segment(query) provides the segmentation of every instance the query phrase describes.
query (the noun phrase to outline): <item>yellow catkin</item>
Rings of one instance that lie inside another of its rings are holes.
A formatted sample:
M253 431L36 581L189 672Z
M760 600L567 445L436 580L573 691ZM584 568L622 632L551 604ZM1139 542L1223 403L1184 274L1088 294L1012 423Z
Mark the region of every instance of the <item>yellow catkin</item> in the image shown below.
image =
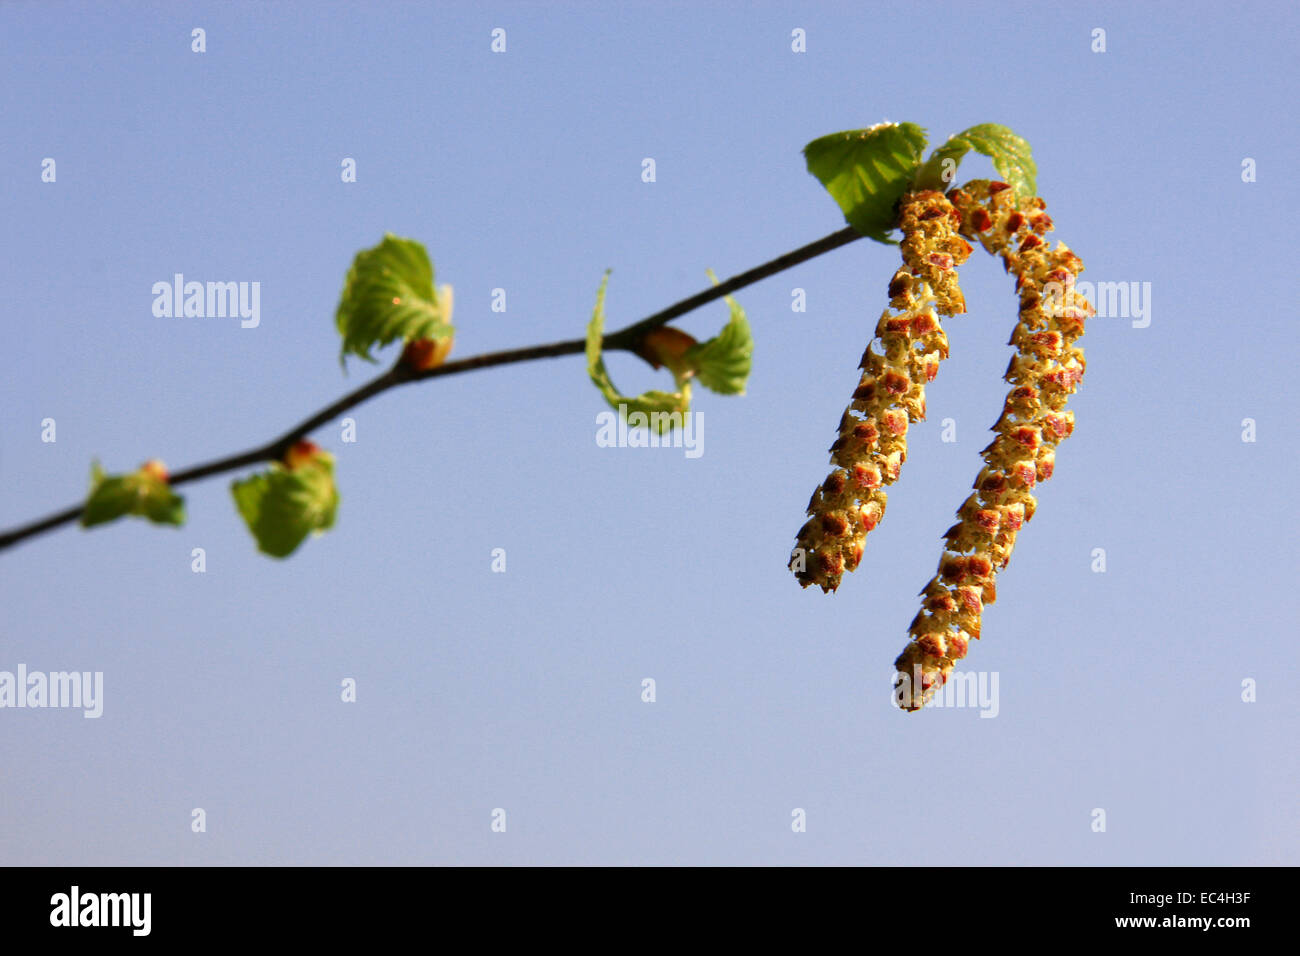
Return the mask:
M946 547L937 573L922 591L922 608L908 629L912 639L895 663L898 672L896 698L906 710L916 710L930 700L968 650L969 638L979 638L982 608L996 600L995 574L1008 563L1019 530L1034 514L1036 502L1031 489L1053 475L1056 445L1073 431L1074 417L1064 406L1084 375L1085 363L1082 349L1075 346L1094 307L1073 289L1076 276L1083 270L1082 261L1061 242L1053 251L1042 237L1053 226L1041 197L1017 198L1006 183L975 181L947 194L961 218L960 233L1002 258L1008 272L1016 276L1020 316L1010 342L1017 349L1004 378L1012 385L1002 413L994 427L995 438L982 452L985 463L970 495L957 512L959 520L945 535Z
M904 264L889 284L890 307L880 316L875 339L867 348L860 363L861 379L840 422L838 438L830 448L833 470L813 494L807 510L809 519L799 531L790 566L803 588L816 584L825 592L835 591L845 571L853 571L861 560L866 535L880 522L886 506L885 486L897 480L907 449L906 436L910 422L925 419L925 384L935 378L940 361L948 355L948 342L938 317L965 312L965 303L957 283L957 267L968 259L973 247L958 234L961 216L944 194L932 190L906 194L900 204L901 250Z

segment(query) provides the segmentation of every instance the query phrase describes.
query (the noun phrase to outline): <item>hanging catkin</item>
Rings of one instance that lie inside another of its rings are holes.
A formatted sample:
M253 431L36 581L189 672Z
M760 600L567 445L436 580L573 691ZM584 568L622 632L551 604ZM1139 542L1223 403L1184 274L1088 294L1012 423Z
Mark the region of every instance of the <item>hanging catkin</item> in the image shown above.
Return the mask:
M941 360L948 355L948 342L938 317L965 312L965 303L957 283L957 267L966 261L973 248L958 233L963 217L942 193L930 190L906 194L900 204L901 251L904 263L889 283L890 308L883 313L875 330L880 351L869 344L861 360L861 379L840 422L838 438L830 448L833 469L813 495L806 510L809 518L798 534L790 566L802 586L819 585L825 593L836 590L845 571L853 571L861 560L866 535L881 521L886 505L885 486L895 481L906 458L908 424L925 418L925 384L935 378Z
M1020 316L1010 341L1017 349L1004 377L1012 386L994 429L995 438L982 452L985 463L970 495L957 512L959 521L945 534L946 548L937 573L922 591L922 608L908 629L912 639L895 663L898 672L896 698L906 710L915 710L927 703L967 652L970 637L979 638L982 609L996 600L995 574L1007 565L1020 528L1032 518L1037 504L1031 490L1053 474L1056 446L1074 430L1074 416L1064 406L1079 384L1085 369L1083 350L1074 345L1094 309L1073 287L1083 267L1080 259L1061 242L1052 251L1042 236L1053 227L1041 197L1017 198L1005 183L976 181L947 194L960 216L960 234L980 243L988 252L1001 256L1008 272L1016 276Z

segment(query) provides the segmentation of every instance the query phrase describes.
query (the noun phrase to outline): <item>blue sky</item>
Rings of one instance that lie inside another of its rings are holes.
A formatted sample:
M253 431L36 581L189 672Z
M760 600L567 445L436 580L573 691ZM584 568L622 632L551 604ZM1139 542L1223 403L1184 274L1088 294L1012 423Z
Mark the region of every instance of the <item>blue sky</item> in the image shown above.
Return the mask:
M335 455L342 502L337 527L284 562L260 556L231 505L228 474L183 487L190 519L180 531L131 520L88 532L68 527L0 554L0 670L103 672L104 713L0 708L0 861L15 864L1294 864L1298 858L1295 663L1284 603L1295 587L1296 408L1292 189L1297 13L1281 4L967 4L780 4L6 4L0 7L0 237L7 358L0 376L0 528L71 505L85 495L91 458L118 472L159 456L174 470L264 442L387 366L339 368L333 313L351 256L389 232L422 240L456 297L456 357L581 335L608 267L607 328L617 328L729 276L840 228L844 221L799 152L815 136L893 119L926 126L933 144L976 122L1004 122L1031 142L1056 236L1082 256L1088 278L1150 289L1150 325L1098 316L1083 339L1089 371L1071 405L1078 417L962 669L999 677L997 717L966 707L903 714L890 705L891 668L1002 403L1014 296L997 262L977 255L961 274L969 312L946 322L952 347L861 567L833 596L800 589L784 565L897 266L897 249L862 240L739 292L757 341L747 396L696 395L704 450L597 447L597 415L606 408L577 355L472 373L391 391L353 411L358 441L343 444L337 422L312 436ZM153 316L151 286L179 272L196 280L260 282L261 322ZM671 384L633 357L610 356L612 377L628 393ZM721 302L676 323L703 339L726 321ZM987 159L970 157L958 178L990 175ZM357 183L339 181L343 158L356 158ZM490 310L493 288L507 290L507 312ZM806 30L807 53L791 52L793 29Z

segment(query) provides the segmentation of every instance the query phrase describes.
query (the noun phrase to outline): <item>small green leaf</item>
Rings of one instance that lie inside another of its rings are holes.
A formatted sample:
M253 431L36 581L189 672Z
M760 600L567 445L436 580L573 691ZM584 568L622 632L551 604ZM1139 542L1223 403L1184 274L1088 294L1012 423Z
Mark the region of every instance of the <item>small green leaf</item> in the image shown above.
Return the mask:
M744 311L730 295L724 298L730 309L730 319L717 336L688 349L685 356L698 381L707 388L720 394L744 395L752 364L753 340L749 324ZM720 283L710 269L707 274L715 286Z
M605 293L609 276L607 269L599 288L596 306L587 328L586 353L589 375L608 402L626 422L632 414L639 413L646 415L648 426L661 435L682 423L690 404L690 385L684 376L674 373L678 391L674 393L652 390L635 397L623 396L612 383L602 356Z
M441 341L452 336L450 286L435 293L433 266L423 245L415 240L400 238L389 233L378 246L357 253L347 275L336 314L336 326L343 339L340 357L341 365L349 353L373 363L370 348L384 346L396 340L412 341L422 339Z
M1019 196L1032 196L1036 194L1036 168L1029 144L1006 127L998 124L980 124L953 136L934 151L917 175L917 185L922 188L946 189L952 185L953 172L963 156L971 149L991 158L998 173ZM952 160L953 164L945 171L945 160Z
M321 451L310 461L291 470L278 462L273 462L269 471L258 473L232 483L232 491L238 510L258 543L259 550L271 556L283 558L291 554L310 533L321 534L334 525L339 499L333 474L333 456Z
M184 499L173 491L167 481L161 463L149 462L134 473L122 475L107 475L96 460L92 465L91 490L87 498L81 519L82 526L86 528L110 522L127 515L143 516L154 523L178 526L185 522Z
M912 123L885 123L866 129L841 132L821 137L808 144L804 150L808 170L822 183L839 205L849 223L863 235L886 243L891 242L886 234L894 228L897 202L907 190L921 161L927 138L924 129Z

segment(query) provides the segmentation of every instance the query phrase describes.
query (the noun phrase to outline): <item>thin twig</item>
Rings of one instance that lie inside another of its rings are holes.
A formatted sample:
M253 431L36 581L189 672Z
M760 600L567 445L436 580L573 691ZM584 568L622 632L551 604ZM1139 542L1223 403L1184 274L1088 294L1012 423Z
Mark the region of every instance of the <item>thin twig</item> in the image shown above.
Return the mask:
M573 339L548 344L483 354L447 363L423 372L413 371L401 361L382 375L339 399L276 439L262 446L173 473L169 485L176 486L265 461L279 459L298 440L348 410L381 393L399 385L496 366L585 352L585 339ZM605 336L602 343L605 350L633 351L647 332L693 310L747 286L858 239L862 236L851 227L847 227L720 283L633 324ZM81 518L84 506L78 505L0 534L0 550Z

